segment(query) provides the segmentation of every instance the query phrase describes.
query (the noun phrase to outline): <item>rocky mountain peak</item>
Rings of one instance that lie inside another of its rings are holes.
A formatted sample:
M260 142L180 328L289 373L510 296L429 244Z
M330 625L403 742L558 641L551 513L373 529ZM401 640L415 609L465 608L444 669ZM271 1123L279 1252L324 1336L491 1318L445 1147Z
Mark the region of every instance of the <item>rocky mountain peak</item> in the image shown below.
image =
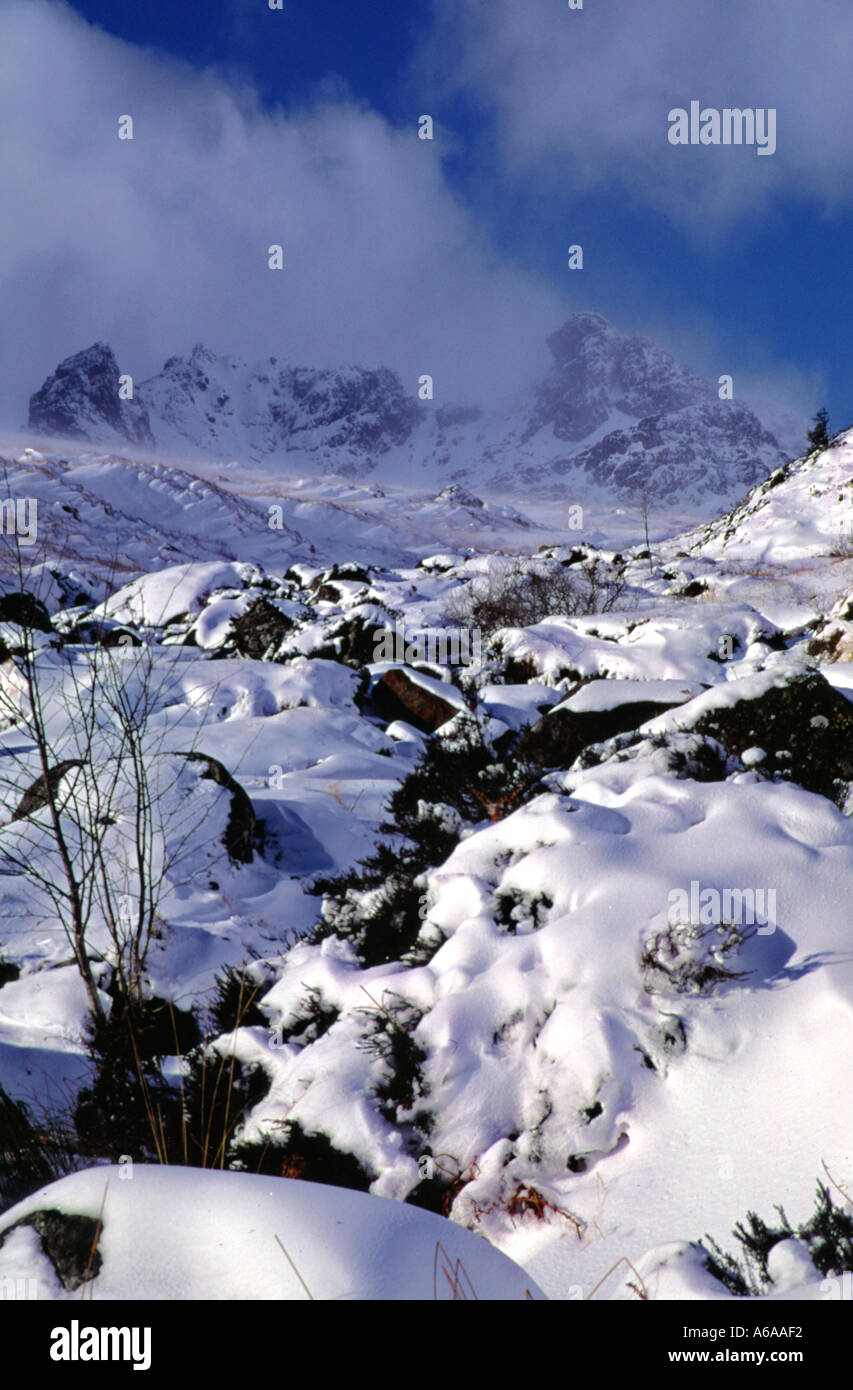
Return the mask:
M120 368L112 350L106 343L99 341L87 349L65 359L29 400L29 427L45 433L110 442L118 441L153 447L154 441L147 412L140 400L122 400L119 395Z
M602 427L614 413L636 419L709 401L714 395L712 386L647 338L622 334L597 313L581 313L573 315L547 342L555 361L551 372L538 389L528 425L527 437L550 424L556 438L576 443Z

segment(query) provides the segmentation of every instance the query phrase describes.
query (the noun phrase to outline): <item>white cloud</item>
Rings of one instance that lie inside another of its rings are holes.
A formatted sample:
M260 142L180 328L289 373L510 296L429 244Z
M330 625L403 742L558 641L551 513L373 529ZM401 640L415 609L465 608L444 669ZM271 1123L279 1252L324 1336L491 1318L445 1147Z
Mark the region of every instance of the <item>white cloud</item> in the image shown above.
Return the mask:
M309 110L269 112L222 73L199 74L185 65L106 35L54 0L0 0L0 242L3 252L0 274L0 410L12 426L25 418L27 396L62 357L100 338L112 343L123 369L141 378L198 340L218 351L254 358L271 353L295 363L326 365L352 361L398 367L412 386L423 371L435 375L437 400L464 398L488 385L503 389L542 353L544 338L569 310L556 293L497 257L445 183L437 146L417 139L416 120L400 129L352 101L330 100ZM284 245L285 271L267 269L267 247ZM135 139L118 140L118 117L133 115Z
M441 89L463 94L494 117L509 172L533 174L546 185L583 189L610 184L708 234L744 215L766 212L768 198L782 190L815 196L830 208L849 201L853 192L853 88L849 73L853 36L853 9L847 0L814 0L808 5L779 0L656 0L652 6L632 0L587 0L583 10L570 10L564 0L489 0L434 0L437 30L419 71L424 83L441 71ZM778 149L771 157L758 157L753 147L672 147L667 141L668 112L695 99L710 107L775 108L778 122Z

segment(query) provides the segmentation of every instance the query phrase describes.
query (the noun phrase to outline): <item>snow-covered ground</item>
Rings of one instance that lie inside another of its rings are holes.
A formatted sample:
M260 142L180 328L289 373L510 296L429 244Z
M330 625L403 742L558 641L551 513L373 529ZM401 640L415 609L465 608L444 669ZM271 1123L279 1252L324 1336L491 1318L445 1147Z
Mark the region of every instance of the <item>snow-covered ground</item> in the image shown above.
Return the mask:
M163 848L162 930L147 959L150 993L202 1011L221 967L251 961L262 1018L219 1037L217 1047L265 1076L264 1094L248 1110L240 1138L274 1147L291 1125L347 1156L372 1198L282 1178L135 1168L132 1183L98 1165L0 1215L0 1278L38 1278L49 1296L63 1297L30 1225L3 1231L38 1208L96 1217L109 1178L97 1297L305 1297L271 1233L277 1231L315 1298L431 1296L436 1239L464 1265L479 1297L632 1298L638 1275L651 1298L731 1297L707 1269L707 1235L732 1250L732 1227L752 1209L770 1221L779 1202L796 1228L812 1215L816 1182L831 1176L836 1203L853 1213L853 1120L846 1082L853 1066L853 738L853 600L853 435L773 476L730 515L709 525L667 518L646 559L624 514L587 517L583 531L548 517L332 479L276 481L262 474L17 452L6 468L10 495L39 498L39 540L28 558L64 646L45 636L38 659L56 762L74 755L69 711L90 667L86 633L99 626L144 644L108 656L129 690L149 671L148 757L181 852ZM35 1110L73 1097L92 1072L82 1041L88 1001L65 936L26 874L5 867L0 959L19 973L0 986L0 1087ZM376 652L376 631L415 635L458 625L460 595L500 573L507 557L580 579L592 546L623 588L608 612L559 613L482 634L480 660L443 669ZM51 863L46 812L8 819L41 770L15 723L0 730L4 809L0 853L20 835ZM429 746L449 748L434 780L412 795L410 827L442 851L408 873L404 838L385 829L389 802ZM226 849L232 793L185 759L189 747L224 766L250 799L256 835L248 863ZM802 1239L771 1251L769 1297L827 1297ZM327 881L354 872L383 841L401 866L337 901ZM488 786L453 747L474 716L496 771ZM400 948L371 946L371 930L398 891ZM731 907L760 902L753 925L731 935ZM96 779L110 759L106 724L91 744ZM89 945L109 959L109 938L95 921Z

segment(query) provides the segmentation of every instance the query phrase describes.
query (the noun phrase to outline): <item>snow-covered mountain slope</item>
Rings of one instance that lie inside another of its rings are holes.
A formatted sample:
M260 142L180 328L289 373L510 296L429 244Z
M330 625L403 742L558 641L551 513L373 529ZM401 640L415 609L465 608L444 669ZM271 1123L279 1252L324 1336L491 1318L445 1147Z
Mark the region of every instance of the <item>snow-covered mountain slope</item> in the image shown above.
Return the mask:
M30 576L6 575L0 596L1 689L12 702L0 731L0 1088L56 1133L58 1095L74 1164L154 1159L144 1127L94 1130L79 1093L110 1078L85 1045L88 998L60 923L39 894L56 858L16 660L25 606L14 591L50 579L49 614L37 609L36 662L44 716L66 809L87 785L105 795L124 763L105 701L88 739L83 736L92 669L112 673L126 701L147 690L145 755L167 820L159 924L146 959L146 991L208 1021L208 1051L195 1041L152 1064L167 1119L195 1058L233 1067L242 1110L225 1149L235 1213L245 1213L242 1173L260 1171L275 1190L300 1177L358 1188L471 1228L520 1264L550 1298L633 1298L638 1276L650 1298L730 1298L707 1236L732 1249L731 1229L752 1209L771 1222L778 1202L796 1225L757 1276L765 1297L824 1297L809 1224L816 1180L830 1181L842 1217L853 1218L853 1154L847 1080L853 1060L853 979L849 907L853 886L853 557L835 543L850 519L853 434L771 476L726 518L643 549L595 551L569 534L533 555L530 528L462 493L420 496L403 539L430 525L433 553L391 539L406 524L403 498L367 483L308 479L286 499L280 533L266 525L268 477L253 472L243 500L236 469L227 491L175 467L20 456L9 477L53 497L91 565L127 534L127 570L77 595L57 540L46 567L33 547ZM38 1243L20 1230L0 1246L0 1277L43 1277ZM116 992L109 933L98 918L86 939L104 1009ZM132 1245L119 1210L104 1255L110 1279L126 1279ZM0 1201L10 1203L43 1186L12 1166L0 1145ZM104 1183L99 1167L62 1187L96 1218ZM243 966L255 997L248 1017L220 990L224 970ZM338 517L333 556L310 553L300 525ZM102 836L114 865L133 811L119 796ZM138 1220L164 1221L174 1192L153 1175ZM345 557L346 526L385 548L381 562ZM179 1277L176 1297L198 1289L191 1268ZM524 543L514 555L494 553L513 534ZM428 646L464 633L478 644Z
M743 400L719 400L717 389L644 337L623 335L598 314L576 314L548 340L554 363L548 376L531 390L520 387L515 401L486 403L485 408L455 404L446 382L434 382L435 399L425 403L390 369L353 366L321 370L281 364L274 356L256 364L213 354L199 343L188 358L170 357L158 375L138 384L133 402L104 401L105 384L119 369L102 343L64 362L31 399L29 425L48 434L68 434L113 444L118 437L137 445L149 442L149 427L159 453L270 463L285 470L393 480L425 478L437 486L462 482L489 494L584 499L604 495L635 496L643 486L650 498L702 502L732 500L787 459L786 449Z
M733 562L780 563L810 560L817 556L843 558L853 539L853 430L839 434L826 451L814 451L777 469L728 514L703 527L690 546L708 556Z
M340 559L373 564L409 563L450 543L460 549L521 548L554 540L554 525L536 525L515 508L487 502L455 485L436 493L333 479L286 479L264 471L252 476L219 467L194 468L140 461L134 451L80 454L40 451L30 447L0 455L0 477L7 497L25 499L37 518L40 561L61 560L60 570L80 592L94 594L105 580L185 561L241 561L286 570L291 563L308 562L322 567Z
M64 457L27 448L16 457L0 457L0 473L5 497L26 499L25 507L33 511L38 539L30 553L64 588L66 603L73 593L99 595L105 582L118 583L119 577L188 560L247 560L256 557L270 561L310 560L314 553L310 544L282 519L280 529L270 530L268 511L251 500L239 498L213 482L163 464L128 462L111 458ZM7 549L15 527L6 526Z
M388 369L343 368L333 372L280 365L274 357L261 364L246 364L236 359L220 358L198 344L188 359L170 357L159 375L140 384L139 397L156 423L158 446L184 448L190 443L207 456L263 458L290 453L320 472L327 460L335 460L332 472L365 471L365 461L382 455L409 439L418 422L419 410L397 376Z

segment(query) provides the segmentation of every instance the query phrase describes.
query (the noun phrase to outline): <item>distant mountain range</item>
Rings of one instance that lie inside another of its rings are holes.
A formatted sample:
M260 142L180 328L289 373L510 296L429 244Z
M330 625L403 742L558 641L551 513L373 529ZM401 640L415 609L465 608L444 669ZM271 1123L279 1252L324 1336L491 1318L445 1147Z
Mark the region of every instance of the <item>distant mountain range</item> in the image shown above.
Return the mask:
M701 377L644 337L624 335L596 313L574 314L548 341L553 360L549 374L513 401L485 408L440 400L421 402L391 369L353 366L322 370L283 364L273 357L254 363L217 355L198 344L188 358L170 357L159 374L135 385L133 400L119 399L120 367L110 347L101 342L63 361L29 401L29 428L40 433L173 456L252 461L288 471L440 484L465 483L481 493L570 499L603 494L635 498L643 486L651 499L703 504L731 501L805 447L806 422L793 414L751 406L739 398L720 401L716 384Z

